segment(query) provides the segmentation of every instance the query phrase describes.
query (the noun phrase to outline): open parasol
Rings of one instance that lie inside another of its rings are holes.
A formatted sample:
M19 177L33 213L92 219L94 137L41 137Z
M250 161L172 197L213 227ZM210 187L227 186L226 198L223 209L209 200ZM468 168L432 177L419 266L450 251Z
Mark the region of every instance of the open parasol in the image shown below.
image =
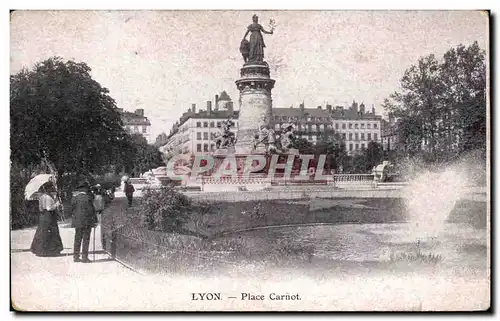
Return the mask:
M50 174L39 174L30 180L30 182L26 185L25 190L25 198L28 200L32 199L33 195L40 189L40 187L46 183L50 182L55 183L55 180L54 175Z

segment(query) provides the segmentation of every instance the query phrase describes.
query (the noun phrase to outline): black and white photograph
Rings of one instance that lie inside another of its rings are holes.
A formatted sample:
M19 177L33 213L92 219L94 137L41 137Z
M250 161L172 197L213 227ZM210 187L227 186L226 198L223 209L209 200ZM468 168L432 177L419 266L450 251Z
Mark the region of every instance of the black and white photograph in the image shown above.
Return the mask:
M10 42L10 134L9 193L10 211L10 311L68 311L251 312L488 311L491 307L491 201L490 10L478 10L54 10L11 10L9 26Z

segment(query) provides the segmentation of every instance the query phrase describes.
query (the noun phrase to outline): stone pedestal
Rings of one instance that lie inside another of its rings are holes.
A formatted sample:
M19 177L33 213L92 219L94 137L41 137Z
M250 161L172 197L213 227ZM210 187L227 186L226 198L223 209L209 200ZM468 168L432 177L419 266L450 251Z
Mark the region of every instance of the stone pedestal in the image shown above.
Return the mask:
M272 103L271 92L274 86L275 80L271 79L268 64L245 64L241 69L241 78L235 82L240 92L239 125L236 136L237 140L235 147L235 151L236 155L246 155L264 152L254 150L253 145L255 137L259 132L262 125L270 125L272 117Z

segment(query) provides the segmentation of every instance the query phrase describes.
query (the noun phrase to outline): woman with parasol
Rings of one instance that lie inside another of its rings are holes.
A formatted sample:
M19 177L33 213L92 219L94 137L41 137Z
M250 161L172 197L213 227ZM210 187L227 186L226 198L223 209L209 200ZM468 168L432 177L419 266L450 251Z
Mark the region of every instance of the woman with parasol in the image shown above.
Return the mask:
M60 202L55 200L53 196L56 191L53 181L48 181L41 186L37 191L41 194L39 198L39 212L40 210L39 223L34 238L31 245L31 252L38 256L58 256L63 249L63 244L59 232L57 220L58 216L57 211L61 206Z

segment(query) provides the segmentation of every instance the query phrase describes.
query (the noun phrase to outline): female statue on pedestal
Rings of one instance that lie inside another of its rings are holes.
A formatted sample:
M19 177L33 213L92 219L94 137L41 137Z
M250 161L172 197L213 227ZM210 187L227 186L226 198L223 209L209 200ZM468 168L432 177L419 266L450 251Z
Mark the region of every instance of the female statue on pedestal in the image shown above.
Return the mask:
M240 50L244 58L245 62L263 62L264 56L264 52L265 44L262 36L262 32L266 34L273 34L274 27L273 20L270 21L271 31L266 31L258 22L258 16L254 14L253 18L253 23L249 25L241 43ZM249 41L246 40L246 36L251 32Z

